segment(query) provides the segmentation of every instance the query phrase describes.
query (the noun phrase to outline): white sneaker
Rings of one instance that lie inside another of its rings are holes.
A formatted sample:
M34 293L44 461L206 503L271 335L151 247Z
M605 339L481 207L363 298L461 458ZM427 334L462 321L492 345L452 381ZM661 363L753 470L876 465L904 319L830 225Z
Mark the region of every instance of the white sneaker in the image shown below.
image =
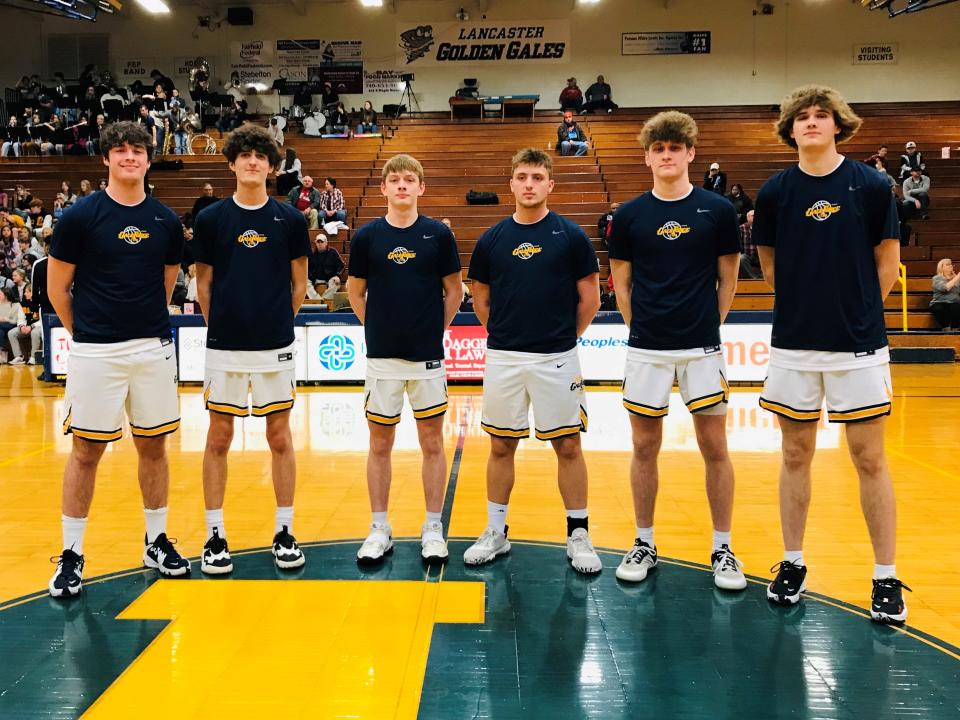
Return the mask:
M586 528L576 528L567 539L567 556L576 571L586 574L595 574L600 572L602 568L602 563L592 544Z
M392 550L393 546L391 526L387 523L383 524L374 522L366 539L361 546L357 553L357 561L361 564L375 564L383 560L384 555Z
M421 543L421 556L424 562L431 564L441 564L447 561L448 557L448 551L447 544L443 537L443 527L441 522L427 522L422 526Z
M719 549L713 552L711 558L715 586L721 589L738 591L746 588L747 582L742 569L742 564L727 545L722 545Z
M35 365L36 363L36 361L34 357L32 355L27 361L26 365Z
M21 356L16 356L11 360L9 364L12 365L21 365L25 364L25 359Z
M477 541L466 550L463 557L465 564L470 565L481 565L492 561L498 556L509 552L511 547L506 535L507 527L503 533L489 526L483 532Z
M642 582L651 570L655 569L657 565L657 555L656 546L652 547L637 537L634 546L625 556L616 570L616 577L621 580L629 582Z

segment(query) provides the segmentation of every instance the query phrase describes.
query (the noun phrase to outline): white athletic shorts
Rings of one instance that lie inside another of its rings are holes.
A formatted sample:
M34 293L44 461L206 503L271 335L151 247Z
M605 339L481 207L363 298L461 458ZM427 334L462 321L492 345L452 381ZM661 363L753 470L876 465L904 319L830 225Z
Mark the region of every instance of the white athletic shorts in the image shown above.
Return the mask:
M404 393L406 393L416 420L426 420L444 415L448 405L448 396L444 361L414 362L401 359L368 358L367 373L364 390L364 408L366 417L369 422L381 425L395 425L399 423L403 406Z
M542 440L550 440L586 431L588 422L585 390L577 350L573 349L562 353L542 354L487 350L483 387L483 408L481 426L490 435L509 438L525 438L529 436L529 407L533 407L536 438Z
M722 350L713 348L672 351L657 351L628 348L623 387L623 405L629 412L640 417L659 418L668 415L670 394L676 378L682 399L691 413L706 415L722 415L726 414L729 397L729 389Z
M293 345L285 348L257 351L228 351L207 349L204 385L204 399L207 410L221 414L242 417L250 416L263 417L279 412L288 411L293 407L296 394L296 374Z
M829 422L840 423L861 422L890 414L892 407L892 383L889 365L889 353L886 347L868 356L845 362L840 358L841 369L810 369L817 365L825 368L831 359L841 355L853 357L852 353L823 353L791 351L785 352L772 348L771 362L759 402L760 406L782 417L799 422L818 422L825 398ZM802 367L783 367L782 364L806 366ZM797 357L807 362L790 362Z
M174 344L170 339L140 339L118 343L74 343L69 357L65 399L64 433L95 442L112 442L121 438L124 411L128 417L132 434L137 437L158 437L178 430L180 422L177 369Z

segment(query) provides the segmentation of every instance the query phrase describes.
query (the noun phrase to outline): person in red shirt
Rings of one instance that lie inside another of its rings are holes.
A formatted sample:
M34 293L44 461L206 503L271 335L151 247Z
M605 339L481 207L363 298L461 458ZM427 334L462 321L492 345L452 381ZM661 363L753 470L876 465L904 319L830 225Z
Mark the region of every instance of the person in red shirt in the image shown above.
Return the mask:
M321 196L318 190L313 187L313 179L309 176L304 176L301 181L302 184L291 189L288 195L288 202L302 212L304 216L308 221L309 229L318 229L318 209L320 205Z

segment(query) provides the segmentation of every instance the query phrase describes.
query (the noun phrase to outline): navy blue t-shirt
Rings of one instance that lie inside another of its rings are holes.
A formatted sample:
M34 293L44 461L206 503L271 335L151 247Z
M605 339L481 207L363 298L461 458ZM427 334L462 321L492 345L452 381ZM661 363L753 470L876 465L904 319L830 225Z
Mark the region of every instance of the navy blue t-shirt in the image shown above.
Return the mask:
M292 206L270 198L263 207L253 210L241 208L232 197L220 200L201 211L194 222L194 238L191 245L197 262L213 266L208 324L207 347L220 350L266 350L286 347L294 342L293 316L291 290L291 261L310 254L310 243L305 217Z
M860 162L844 159L838 168L826 176L811 176L796 166L770 177L761 188L756 198L753 240L759 246L775 247L775 299L772 345L777 348L839 352L868 352L887 345L883 307L874 250L885 239L899 239L899 220L890 186L878 172Z
M461 270L456 240L448 227L439 221L422 215L408 228L393 227L382 216L366 224L358 230L351 242L348 275L367 280L367 299L365 323L365 335L368 357L402 359L416 362L443 359L444 304L442 279Z
M137 206L127 206L116 202L104 191L80 199L65 211L55 228L51 244L51 257L75 265L73 293L74 341L86 343L112 343L143 338L170 338L171 332L164 278L165 266L180 264L184 240L181 222L173 211L149 195Z
M720 317L717 294L718 257L740 252L737 213L732 203L716 193L696 187L684 198L671 201L660 200L650 191L621 205L614 214L609 239L609 258L632 263L631 323L628 346L653 350L675 350L712 347L720 345Z
M490 286L490 312L487 328L489 334L487 346L491 349L547 354L568 351L576 345L576 318L579 295L576 284L580 279L598 272L598 260L590 240L580 226L551 211L535 224L523 225L508 217L486 231L478 241L473 253L468 275L472 279Z

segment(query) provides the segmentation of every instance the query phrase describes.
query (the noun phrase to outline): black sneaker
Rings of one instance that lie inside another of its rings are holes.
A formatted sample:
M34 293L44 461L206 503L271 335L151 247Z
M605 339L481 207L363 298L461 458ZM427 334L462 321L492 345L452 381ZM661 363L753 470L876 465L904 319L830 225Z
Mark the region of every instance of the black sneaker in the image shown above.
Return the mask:
M191 569L189 561L181 556L165 533L160 533L154 542L145 546L143 558L144 567L157 569L160 574L165 577L185 577L190 575Z
M281 569L293 569L301 567L305 564L305 557L298 545L295 539L288 531L287 526L283 526L280 532L275 535L273 539L273 554L276 566Z
M871 617L873 621L884 624L902 625L905 621L907 616L907 608L902 595L902 590L905 589L912 592L912 590L901 581L895 578L873 579L873 586L871 606Z
M202 553L201 570L204 574L213 575L224 575L232 572L233 566L226 539L220 537L218 528L214 528L212 535L205 544Z
M53 597L72 597L78 595L82 589L82 575L84 564L84 557L69 549L65 549L59 557L51 558L51 562L57 561L57 568L48 585L49 594Z
M777 571L777 577L767 586L767 597L770 602L781 605L794 605L799 601L801 592L806 591L805 580L807 570L806 566L801 565L788 561L782 561L771 568L771 572Z

